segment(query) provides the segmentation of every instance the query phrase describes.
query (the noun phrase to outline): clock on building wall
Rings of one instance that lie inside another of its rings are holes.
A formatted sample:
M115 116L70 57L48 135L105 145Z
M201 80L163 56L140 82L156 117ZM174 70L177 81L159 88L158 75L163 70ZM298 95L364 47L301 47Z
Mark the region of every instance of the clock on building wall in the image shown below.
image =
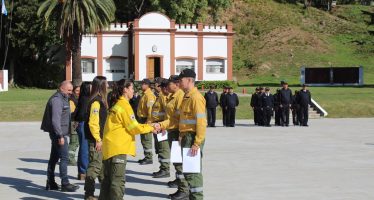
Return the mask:
M155 45L152 46L152 51L155 52L157 52L157 46Z

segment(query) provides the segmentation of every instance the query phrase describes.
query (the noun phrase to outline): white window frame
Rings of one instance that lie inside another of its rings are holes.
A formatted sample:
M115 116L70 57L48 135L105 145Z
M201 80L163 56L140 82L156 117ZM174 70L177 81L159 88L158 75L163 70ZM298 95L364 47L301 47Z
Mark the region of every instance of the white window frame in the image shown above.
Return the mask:
M110 57L106 59L105 60L105 65L106 69L105 70L106 73L113 73L111 74L117 73L121 73L126 74L126 58L116 57ZM112 60L120 60L121 62L119 67L115 67L114 69L110 69L111 65L110 61Z
M192 69L194 72L196 68L195 61L195 59L176 59L176 63L175 70L176 74L179 74L182 70L187 69Z
M82 73L85 74L94 74L95 72L95 59L91 58L82 58L81 61L81 65ZM87 64L86 67L85 66L84 68L85 64L90 63L88 62L92 63L92 72L87 72Z
M206 59L206 73L209 74L225 74L225 60L223 59Z

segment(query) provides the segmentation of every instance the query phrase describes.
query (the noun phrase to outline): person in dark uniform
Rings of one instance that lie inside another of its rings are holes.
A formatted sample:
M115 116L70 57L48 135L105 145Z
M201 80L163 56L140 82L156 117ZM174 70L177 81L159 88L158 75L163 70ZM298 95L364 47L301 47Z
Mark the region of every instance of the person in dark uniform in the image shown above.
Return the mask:
M268 127L272 126L270 125L272 114L273 116L274 99L272 94L270 92L270 88L267 87L265 90L265 92L261 97L261 103L263 114L263 122L264 126Z
M226 96L226 100L227 104L226 107L227 111L226 122L226 126L229 127L235 127L235 122L236 108L239 104L239 99L236 93L233 92L233 88L231 87L229 87L229 92Z
M227 112L226 107L227 103L226 102L226 96L228 92L228 87L226 86L224 86L223 91L220 96L219 104L221 108L222 112L222 116L223 126L226 126L226 116Z
M288 88L288 83L285 82L283 85L282 89L280 91L280 107L282 112L281 119L281 126L289 126L289 119L290 109L292 102L292 93L291 89Z
M137 120L138 120L137 110L139 102L141 97L138 92L139 91L134 91L134 95L133 96L130 100L129 102L134 112L134 114Z
M308 126L308 122L309 106L311 103L311 94L309 90L308 90L306 85L305 84L302 86L302 90L299 91L298 100L298 102L300 106L300 111L301 125L304 126Z
M275 126L279 126L281 125L280 120L281 122L281 117L280 100L280 89L277 89L276 93L275 94L274 96L273 94L274 100L274 112Z
M256 110L256 106L254 105L257 105L258 100L257 96L258 97L259 88L255 88L255 92L253 93L251 97L251 101L250 104L253 110L254 117L254 121L255 125L258 125L258 117L257 113L258 113Z
M215 127L216 115L216 107L218 106L219 102L217 93L214 90L215 87L214 86L210 86L210 88L208 92L206 92L204 97L206 101L207 114L208 126L209 127Z
M292 108L291 106L292 114L293 122L294 126L296 126L300 125L300 109L298 101L299 96L298 95L299 91L296 90L294 93L292 101Z
M264 126L264 114L262 108L262 96L264 95L265 91L266 90L262 87L259 88L259 89L258 98L257 96L258 100L258 101L256 106L258 111L258 114L259 126Z

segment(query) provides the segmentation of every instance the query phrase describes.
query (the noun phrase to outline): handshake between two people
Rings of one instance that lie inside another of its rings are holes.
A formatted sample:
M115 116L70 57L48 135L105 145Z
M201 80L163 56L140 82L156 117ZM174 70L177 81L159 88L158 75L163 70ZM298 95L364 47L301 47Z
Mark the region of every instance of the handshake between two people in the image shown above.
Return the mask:
M153 123L150 125L154 128L153 133L153 134L157 134L162 133L163 137L166 133L166 131L162 129L160 124L158 123Z

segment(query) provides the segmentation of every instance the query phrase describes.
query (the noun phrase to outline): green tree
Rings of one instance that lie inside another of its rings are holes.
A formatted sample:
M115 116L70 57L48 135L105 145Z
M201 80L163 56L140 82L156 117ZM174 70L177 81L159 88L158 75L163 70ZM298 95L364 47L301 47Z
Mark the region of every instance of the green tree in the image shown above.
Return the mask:
M211 15L215 22L217 21L220 13L225 9L230 6L232 0L141 0L137 1L129 0L114 0L117 8L116 17L117 20L122 22L131 21L150 11L158 11L163 13L167 15L171 18L176 20L177 23L195 23L203 21L207 15Z
M70 59L70 54L72 57L72 79L74 85L78 85L82 82L81 59L81 46L82 36L88 34L94 34L103 29L109 26L114 19L114 14L116 9L113 0L47 0L41 4L38 10L38 16L42 16L46 29L53 23L56 23L58 35L64 40L67 51L67 59Z
M8 16L2 15L0 46L0 62L2 67L5 59L5 69L9 69L9 81L10 85L16 84L18 85L27 86L48 87L48 81L60 79L59 74L61 71L59 66L58 55L63 53L59 47L62 43L52 29L55 24L51 24L51 28L42 31L41 25L42 21L36 14L39 3L43 0L16 0L13 5L6 0L6 5L8 12ZM6 51L7 52L6 59L5 57Z

